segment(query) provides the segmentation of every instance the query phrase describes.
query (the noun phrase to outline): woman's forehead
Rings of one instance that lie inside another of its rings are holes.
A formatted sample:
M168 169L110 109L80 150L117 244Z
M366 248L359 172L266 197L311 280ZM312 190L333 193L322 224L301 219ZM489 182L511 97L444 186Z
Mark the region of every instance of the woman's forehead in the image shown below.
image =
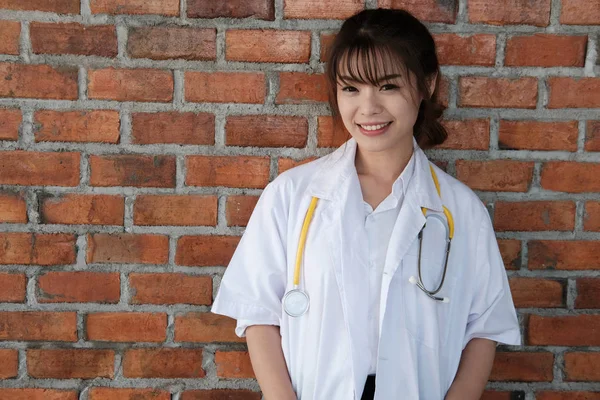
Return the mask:
M348 50L340 58L337 68L337 74L339 79L343 81L354 81L375 84L383 80L406 76L406 69L400 58L384 51L369 50Z

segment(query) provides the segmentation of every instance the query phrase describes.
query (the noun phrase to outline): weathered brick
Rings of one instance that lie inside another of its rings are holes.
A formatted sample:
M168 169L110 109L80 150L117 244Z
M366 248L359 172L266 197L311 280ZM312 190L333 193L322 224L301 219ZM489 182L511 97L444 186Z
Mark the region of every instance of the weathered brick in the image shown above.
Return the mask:
M131 299L131 304L181 304L210 305L212 302L212 277L208 276L193 276L177 273L154 273L143 274L133 273L129 275L130 287L134 293Z
M600 309L600 278L577 278L576 284L577 292L577 296L575 300L575 308L579 308Z
M585 151L600 151L600 121L588 121L587 126L585 142Z
M20 22L16 21L0 21L0 53L5 54L15 55L19 55L20 46L19 43L20 38L21 26Z
M518 270L521 266L521 249L522 245L520 240L508 239L499 239L498 242L499 249L505 265L505 268L509 270Z
M503 108L527 108L531 109L536 108L538 84L537 79L532 77L526 77L513 79L505 78L471 77L461 77L459 80L459 96L458 107L480 107Z
M130 349L125 352L123 364L123 375L128 378L201 378L205 376L205 372L202 366L202 349L174 348L148 349L141 348L139 349Z
M35 112L34 116L35 124L35 142L48 141L73 142L92 142L115 143L119 143L120 118L118 112L109 110L91 111L61 111L46 110Z
M546 269L569 270L577 270L600 269L600 259L597 254L600 254L600 242L596 241L563 241L542 240L538 241L529 241L529 269Z
M424 21L429 22L454 23L456 19L458 5L458 1L454 0L448 0L443 2L432 0L379 0L378 5L383 8L398 8L407 10L417 18Z
M304 63L309 62L311 42L311 35L309 31L259 30L241 30L231 29L226 32L226 43L225 56L226 60L231 61L266 62L293 63Z
M561 0L561 6L560 23L568 25L600 25L600 5L597 1L573 0Z
M213 145L215 140L215 117L213 113L173 112L160 112L156 113L132 113L132 143L139 144L150 144L171 143L189 145Z
M114 378L114 350L86 349L27 349L27 366L28 374L32 377L42 379L54 378L63 379L79 379L110 378Z
M251 214L255 207L258 200L258 196L247 196L243 195L237 196L228 196L226 203L226 218L228 226L246 226Z
M269 183L270 161L268 157L250 156L198 156L186 156L187 174L185 184L191 186L218 186L248 188L263 188Z
M93 186L125 186L148 187L175 187L176 171L176 162L174 156L156 155L135 155L114 155L98 156L92 155L89 160L91 172L90 183Z
M319 1L311 0L286 0L284 3L284 18L289 19L345 19L350 17L360 11L364 9L364 1L360 0L323 0Z
M279 174L280 174L290 169L295 167L312 161L316 159L316 157L310 157L305 159L299 160L295 160L287 158L280 158L278 161L278 170Z
M67 54L108 57L116 57L118 50L116 33L116 29L114 25L85 25L78 23L51 23L31 22L30 29L31 44L33 53L42 54Z
M294 147L301 148L306 146L308 135L308 122L305 117L264 115L245 115L240 116L228 116L225 127L226 137L226 145L231 146L285 147Z
M332 45L336 35L335 33L321 33L320 36L320 61L325 61L328 59L327 54L331 46Z
M467 65L492 66L495 64L496 50L496 36L491 34L462 35L451 33L445 33L441 34L435 34L434 37L440 65Z
M183 391L181 399L184 400L221 400L225 399L230 400L259 400L262 398L261 393L248 390L219 389L213 389L211 390L193 390Z
M341 120L334 124L334 119L329 116L318 116L317 120L318 130L317 135L318 147L332 147L337 148L346 142L351 136L349 132L345 128Z
M577 392L573 391L562 391L558 392L544 391L536 392L536 400L600 400L600 392L585 392L581 391Z
M530 36L515 36L508 39L506 46L505 66L530 66L553 67L563 66L568 67L583 67L585 62L587 40L587 36L567 36L544 34L537 34Z
M32 65L8 63L4 62L0 64L0 97L17 98L53 99L64 100L74 100L78 98L78 72L76 67L66 66L62 66L54 68L48 65Z
M576 207L574 202L570 201L540 201L508 202L500 201L495 204L494 219L494 228L498 231L546 231L550 230L559 231L572 231L575 226L575 219Z
M221 17L228 18L251 18L267 20L275 20L274 3L272 0L230 0L222 2L208 2L204 0L188 0L187 5L187 14L188 18L217 18Z
M456 167L457 178L475 190L492 191L526 192L531 182L533 174L533 162L526 162L507 160L475 161L464 160L456 160Z
M72 272L52 271L40 276L38 279L37 298L40 303L77 303L81 302L106 303L118 303L120 298L120 276L118 272L110 273L106 273L83 271Z
M19 134L19 130L22 120L21 110L17 109L0 109L0 140L9 140L14 141L18 140Z
M152 69L122 69L108 68L106 69L92 70L88 71L88 95L90 99L125 101L150 102L171 102L173 98L174 83L173 78L173 74L171 71Z
M87 263L131 263L154 264L164 264L168 263L169 243L168 236L147 234L131 234L127 233L119 234L108 234L98 233L88 235Z
M597 367L600 363L600 353L582 352L567 352L564 356L566 381L600 381L600 371Z
M597 192L600 191L600 163L584 163L565 161L545 162L542 167L541 178L541 185L543 189L557 191L572 193Z
M21 311L19 312L0 312L0 340L19 341L48 341L75 342L77 339L77 316L75 312L53 312L31 311Z
M187 71L185 75L185 95L186 101L197 102L232 103L247 103L260 104L264 103L266 90L265 76L263 72L257 73L251 72L211 72Z
M527 332L529 345L546 345L569 346L596 346L600 345L600 337L597 333L600 328L600 315L555 316L546 316L530 315Z
M0 273L0 302L5 303L10 302L21 303L25 301L26 297L26 290L27 278L25 274L19 273Z
M88 392L88 399L91 400L171 400L171 394L169 391L155 388L144 389L124 388L93 387L92 387Z
M548 151L559 150L569 151L573 152L577 150L578 128L578 121L554 121L550 122L538 121L523 121L501 120L499 128L499 140L498 144L500 149L533 150L544 150Z
M212 60L216 59L216 30L212 28L190 28L168 27L139 27L130 29L127 45L127 51L133 58L145 58L161 60L172 59L199 60Z
M19 0L0 0L0 8L5 9L28 11L51 12L61 14L79 14L80 10L80 0L25 0L27 1Z
M79 182L80 154L72 152L56 152L6 151L0 153L0 184L27 185L68 186L77 186Z
M248 352L236 351L217 351L215 354L215 362L217 369L217 376L223 378L255 378Z
M589 231L600 231L600 202L589 201L585 203L584 222L584 230Z
M464 119L462 120L442 120L442 124L446 129L448 133L448 139L442 144L437 146L437 148L454 149L488 150L490 142L490 119Z
M536 353L528 352L497 352L494 359L494 363L490 378L491 381L519 381L532 382L541 381L550 382L553 378L553 372L554 354L547 352L540 352Z
M37 389L26 388L0 388L0 398L14 400L78 400L79 396L78 391L74 390Z
M229 262L241 238L233 236L183 236L178 239L175 261L177 265L194 266L226 266Z
M0 349L0 359L3 361L0 364L0 379L16 378L18 374L18 351L13 349ZM0 390L0 398L3 398L1 388Z
M532 0L524 2L519 0L507 0L500 2L491 2L487 0L468 0L468 17L470 22L475 23L484 23L494 25L498 25L521 24L539 26L548 26L550 19L551 0Z
M549 95L548 108L596 108L600 107L600 78L583 78L561 77L552 77L548 79Z
M515 307L522 308L535 307L539 308L560 307L564 307L565 286L562 282L546 279L526 278L514 277L510 279L510 286Z
M124 342L162 342L166 339L167 319L167 315L163 313L123 312L108 312L104 313L91 313L87 315L87 341Z
M323 74L309 74L297 72L280 72L280 85L279 92L275 100L276 104L299 104L317 102L327 102L328 98L327 93L327 83Z
M198 225L213 226L217 224L217 196L190 195L138 195L134 205L134 224L139 225L167 225L190 226Z
M28 220L25 199L21 193L0 192L0 223L26 223Z
M198 313L200 312L192 312L186 314L175 316L175 341L180 342L198 342L203 343L226 342L245 342L245 338L239 338L235 333L236 320L230 318L208 312Z
M179 4L179 0L90 0L90 7L93 14L111 14L115 15L120 14L131 14L135 15L144 14L156 14L168 16L179 16L180 11Z
M76 248L75 250L76 239L74 235L61 233L57 234L48 234L17 232L0 233L0 264L48 265L62 265L75 263L76 257Z
M114 195L68 194L59 195L50 197L40 196L40 214L41 222L47 224L79 224L102 225L123 225L124 221L124 211L125 203L123 197Z

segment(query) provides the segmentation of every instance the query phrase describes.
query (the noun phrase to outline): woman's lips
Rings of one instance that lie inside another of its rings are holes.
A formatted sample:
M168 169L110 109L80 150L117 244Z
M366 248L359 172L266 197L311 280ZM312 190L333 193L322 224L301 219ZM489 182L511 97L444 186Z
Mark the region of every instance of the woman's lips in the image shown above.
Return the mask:
M358 124L357 125L362 133L367 136L374 136L382 134L388 129L391 124L391 122L386 122L388 123L380 124L373 124L365 125L369 127L369 129L365 129L362 125ZM373 129L374 127L378 129Z

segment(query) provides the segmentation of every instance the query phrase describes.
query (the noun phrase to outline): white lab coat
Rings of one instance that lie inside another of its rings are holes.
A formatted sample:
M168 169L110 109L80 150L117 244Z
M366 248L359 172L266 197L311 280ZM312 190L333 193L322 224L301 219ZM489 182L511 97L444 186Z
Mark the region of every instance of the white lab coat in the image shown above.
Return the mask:
M293 386L299 400L360 400L369 367L370 355L368 344L368 270L367 239L365 235L363 198L354 163L357 142L351 140L327 156L284 172L265 188L223 278L211 312L229 316L238 320L236 333L242 337L247 326L257 324L280 325L281 344ZM439 295L451 298L449 303L433 301L408 280L417 275L418 233L425 222L421 207L436 213L442 212L442 203L434 185L426 156L413 139L416 161L415 170L391 236L384 269L380 302L380 337L375 400L405 399L442 400L453 381L463 349L471 338L479 337L514 345L520 344L520 330L505 271L487 210L478 198L468 187L435 167L441 188L443 203L454 215L455 231L445 283ZM301 284L310 297L310 308L306 314L295 319L283 311L281 299L293 286L295 259L301 229L312 195L320 199L308 233L301 275ZM444 244L424 243L423 279L431 291L437 278L427 281L427 256L443 249Z

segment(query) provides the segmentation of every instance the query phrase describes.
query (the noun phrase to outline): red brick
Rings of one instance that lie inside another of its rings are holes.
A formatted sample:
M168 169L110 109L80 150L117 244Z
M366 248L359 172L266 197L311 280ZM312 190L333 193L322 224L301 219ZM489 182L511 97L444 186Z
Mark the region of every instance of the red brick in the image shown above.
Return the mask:
M496 54L496 36L491 34L462 35L450 33L443 33L434 35L439 61L441 65L467 65L494 66Z
M530 36L517 36L509 38L506 45L505 66L530 66L553 67L561 66L570 67L583 67L585 63L587 36L567 36L544 34L537 34Z
M120 274L116 272L112 273L104 273L83 271L71 272L52 271L38 277L38 287L37 298L40 303L82 303L86 302L101 303L118 303L120 298Z
M452 0L441 2L433 0L379 0L378 5L383 8L398 8L407 10L417 18L424 21L429 22L454 23L456 20L458 1Z
M501 120L499 130L499 145L500 149L532 150L544 150L548 151L557 150L563 150L573 152L577 150L578 128L578 121L554 121L550 122L534 121L521 121Z
M181 304L210 305L212 302L212 276L191 276L179 273L143 274L131 273L129 277L130 286L134 294L131 300L131 304Z
M216 30L213 28L189 28L167 27L139 27L137 28L131 28L128 39L127 48L128 53L134 58L145 58L161 60L172 59L201 60L216 60Z
M187 71L185 75L185 95L186 101L193 102L236 103L247 103L260 104L264 103L266 90L266 86L264 73L232 72L209 72Z
M4 54L19 55L19 44L20 38L21 26L20 22L14 21L0 21L0 53Z
M114 25L85 25L77 23L51 23L31 22L30 29L31 44L33 53L42 54L68 54L109 57L115 57L118 52L116 29Z
M317 136L318 138L318 147L332 147L337 148L346 142L351 136L349 132L345 128L341 121L335 124L333 118L329 116L318 116L317 120L318 130Z
M217 351L215 354L215 362L217 369L217 376L223 378L255 378L248 352L236 351Z
M278 161L278 170L279 174L280 174L286 171L295 167L312 161L316 159L316 157L311 157L301 160L295 160L287 158L280 158Z
M208 2L204 0L187 0L187 16L190 18L217 18L221 17L228 18L249 18L268 20L275 20L274 3L272 0L229 0L225 2Z
M558 281L547 279L526 278L514 277L510 279L510 286L515 307L521 308L536 307L540 308L559 307L564 307L564 284Z
M5 9L28 11L51 12L61 14L79 14L80 10L80 0L25 0L27 1L19 0L0 0L0 8Z
M600 151L600 121L587 121L587 128L585 142L585 151Z
M171 102L173 98L174 83L172 71L152 69L122 69L106 68L108 69L92 70L88 71L88 95L90 99L125 101L150 102Z
M595 202L589 201L585 203L584 224L584 230L589 231L600 231L600 202Z
M27 367L28 373L31 377L43 379L51 378L66 379L79 379L110 378L114 378L114 350L84 349L27 349Z
M205 372L202 367L202 349L172 348L148 349L141 348L127 350L124 356L123 367L123 375L128 378L201 378L205 376Z
M90 184L93 186L125 186L148 187L175 187L176 173L176 162L174 156L156 155L114 155L98 156L92 155L89 160L91 169Z
M551 382L553 378L553 372L554 354L547 352L540 352L536 353L528 352L497 352L494 359L493 368L490 377L490 381L509 381L532 382L542 381L543 382Z
M68 186L77 186L79 182L80 154L72 152L57 152L9 151L0 153L0 184L25 185Z
M238 196L228 196L226 203L226 217L228 226L246 226L249 219L255 207L259 197L257 196L250 196L240 195Z
M311 0L286 0L284 3L284 19L345 19L350 17L360 11L364 10L364 1L360 0L323 0L319 1Z
M138 195L134 207L134 224L139 225L167 225L190 226L198 225L213 226L217 224L217 196L192 195Z
M571 201L536 201L514 202L506 202L500 201L495 204L494 221L494 226L497 231L545 231L549 230L558 231L572 231L575 226L575 216L576 210L575 203Z
M596 241L557 241L547 240L545 241L533 241L529 242L529 269L587 270L592 269L600 269L600 258L597 256L600 252L600 242Z
M212 187L219 186L243 188L263 188L269 183L270 165L269 157L249 156L188 156L186 159L187 168L186 185L193 186L208 186Z
M528 327L528 344L533 345L583 346L596 346L600 345L600 337L597 333L600 329L600 315L555 316L550 317L546 317L535 315L530 315Z
M528 190L533 174L533 162L524 162L508 160L475 161L465 160L456 160L456 167L457 178L462 181L474 190L491 191L525 192Z
M600 25L600 3L594 1L576 0L562 0L561 5L560 23L568 25Z
M25 200L21 193L16 193L0 192L0 223L27 223L28 220Z
M311 42L311 35L308 31L260 30L243 30L229 29L226 34L226 45L225 56L226 60L231 61L266 62L293 63L304 63L309 62Z
M545 391L536 392L536 400L600 400L600 392L575 392L567 391L555 392Z
M231 318L207 312L191 312L183 315L179 315L175 317L175 341L180 342L198 342L203 343L226 342L245 342L245 339L238 337L235 333L236 321Z
M13 389L9 388L0 388L0 398L14 400L78 400L79 396L78 391L68 390L42 389L18 388Z
M97 387L92 387L89 391L89 400L171 400L171 395L169 391L154 388L150 389L141 389L125 388L121 389L117 388Z
M225 400L223 399L232 400L259 400L262 398L261 393L248 390L217 389L213 389L211 390L193 390L183 391L181 399L184 400Z
M211 113L199 113L187 112L183 113L175 112L160 112L156 113L136 113L132 114L132 143L137 144L152 144L169 143L195 145L213 145L215 133L215 116Z
M0 109L0 140L9 140L14 141L18 140L19 134L19 130L22 119L21 110L17 109Z
M166 264L168 261L169 245L169 240L168 236L147 234L130 234L126 233L118 234L104 234L99 233L88 235L88 242L87 263L131 263L154 264Z
M240 238L235 236L183 236L178 239L175 261L177 265L194 266L226 266L229 262L239 242Z
M600 191L600 163L583 163L563 161L556 161L543 163L541 175L541 185L543 189L573 193L596 192Z
M336 35L335 33L321 33L320 36L320 61L325 61L329 58L327 58L327 53L332 45Z
M302 148L306 146L308 135L308 122L305 117L264 115L244 115L240 116L229 116L225 125L226 137L226 145L231 146L285 147L291 147Z
M78 224L101 225L123 225L124 219L124 197L113 195L95 195L69 193L50 197L40 196L40 212L41 222L47 224Z
M539 26L548 26L550 18L550 14L551 0L532 0L524 2L519 0L507 0L499 2L491 2L487 0L468 0L468 9L469 21L473 23L484 23L494 25L500 25L521 24Z
M459 87L460 91L458 105L460 107L480 107L503 108L527 108L531 109L536 108L538 84L537 79L532 77L526 77L513 79L505 78L471 77L461 77L459 80Z
M566 373L565 381L600 381L600 371L597 367L600 363L600 353L582 352L568 352L564 354L565 368L565 375Z
M87 315L87 341L126 342L162 342L166 339L167 319L167 315L163 313L123 312L92 313Z
M136 15L143 14L156 14L168 16L179 16L180 11L179 4L179 0L90 0L90 5L92 13L97 14L110 14L114 15L123 14L132 14Z
M437 148L451 149L478 150L488 150L490 142L490 123L489 119L469 119L465 120L442 120L442 123L448 132L448 139L442 144L437 146Z
M600 107L600 78L582 78L560 77L553 77L548 79L549 97L548 108L596 108Z
M323 74L310 74L295 72L280 72L280 89L275 101L276 104L300 104L316 102L328 102L328 96L327 83Z
M47 65L31 65L7 63L0 63L0 97L17 98L54 99L69 100L76 100L78 97L78 89L77 85L78 77L78 72L76 67L66 66L62 66L54 68Z
M16 232L12 233L0 233L0 264L48 265L63 265L75 263L76 258L76 250L75 248L76 240L74 235L61 233L57 234L38 234Z
M50 341L73 342L77 341L77 316L75 312L55 312L28 311L24 312L0 312L0 340L19 341Z
M438 103L442 105L447 108L449 105L449 97L450 83L447 77L442 75L438 82L437 87L433 95L433 99Z
M575 300L575 308L579 308L600 309L600 278L577 278L576 284L577 292L577 296Z
M0 302L5 303L10 302L21 303L25 301L26 297L26 290L27 278L25 274L15 273L4 273L0 272Z
M499 249L501 253L506 269L511 270L518 270L521 266L521 240L504 239L500 239L498 242Z
M0 359L3 361L0 364L0 379L16 378L18 374L18 351L11 349L0 349ZM0 398L3 398L1 388L0 390Z
M117 111L104 110L96 111L58 111L47 110L35 112L34 117L36 123L35 128L35 142L48 141L73 142L91 142L118 143L120 134L120 117Z

